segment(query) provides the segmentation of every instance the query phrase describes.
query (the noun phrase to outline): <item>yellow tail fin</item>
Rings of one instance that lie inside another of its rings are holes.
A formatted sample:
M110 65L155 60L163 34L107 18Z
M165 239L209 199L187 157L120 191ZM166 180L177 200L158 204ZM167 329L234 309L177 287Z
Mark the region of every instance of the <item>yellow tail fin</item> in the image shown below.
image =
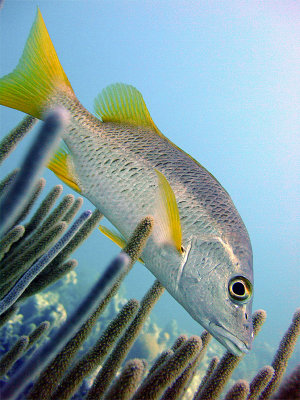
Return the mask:
M58 87L68 87L73 91L66 75L60 63L41 14L38 8L36 18L32 27L22 55L16 68L9 74L0 79L0 104L9 107L22 111L40 119L46 103L49 98Z

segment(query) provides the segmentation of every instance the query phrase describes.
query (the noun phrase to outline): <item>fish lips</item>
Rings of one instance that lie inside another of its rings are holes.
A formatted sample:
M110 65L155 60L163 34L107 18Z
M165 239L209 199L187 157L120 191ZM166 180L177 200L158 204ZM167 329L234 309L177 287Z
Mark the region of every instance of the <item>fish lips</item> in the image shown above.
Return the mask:
M252 338L246 343L239 339L226 329L223 327L215 323L211 322L210 321L209 326L210 330L215 333L218 339L218 341L222 343L229 351L231 353L236 356L241 356L245 353L247 353L251 350L252 344Z

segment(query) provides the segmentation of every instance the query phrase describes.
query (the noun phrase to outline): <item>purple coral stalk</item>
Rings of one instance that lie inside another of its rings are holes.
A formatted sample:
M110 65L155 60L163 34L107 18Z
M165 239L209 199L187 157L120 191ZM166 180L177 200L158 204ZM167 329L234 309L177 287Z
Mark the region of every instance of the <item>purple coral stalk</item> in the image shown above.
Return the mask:
M66 119L65 112L63 109L57 109L48 114L42 127L39 132L37 137L25 158L19 172L1 199L0 206L0 237L11 228L15 221L22 211L23 207L27 204L28 199L36 183L36 179L40 174L45 163L57 144L60 131L64 127Z
M81 214L81 215L75 222L71 227L56 244L35 263L29 268L10 291L0 302L0 315L4 313L8 308L14 304L26 289L29 285L37 276L52 260L69 242L80 227L91 215L91 211L88 210Z
M125 253L121 252L112 262L107 268L96 283L88 295L76 311L57 332L51 341L47 343L41 348L35 352L33 357L26 363L22 367L2 390L0 394L2 400L16 398L24 389L45 367L52 358L61 350L64 345L74 334L82 324L87 317L93 313L98 305L100 300L104 298L113 285L118 281L128 268L131 259Z

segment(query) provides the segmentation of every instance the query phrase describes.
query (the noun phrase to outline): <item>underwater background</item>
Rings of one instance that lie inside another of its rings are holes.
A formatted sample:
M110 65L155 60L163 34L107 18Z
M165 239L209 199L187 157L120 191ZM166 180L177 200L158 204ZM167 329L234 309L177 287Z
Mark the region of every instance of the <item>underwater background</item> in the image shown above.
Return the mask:
M16 66L39 6L62 65L79 100L91 112L94 98L108 84L118 82L132 84L141 91L153 119L161 131L172 141L195 158L216 177L230 194L248 230L253 245L255 286L253 310L264 308L267 313L267 320L254 343L252 352L243 359L249 360L247 373L251 377L264 365L269 363L300 302L299 287L299 171L299 60L297 50L299 3L290 1L262 2L254 1L249 3L234 1L219 2L147 1L10 1L5 2L0 12L0 57L1 76L10 72ZM73 255L78 261L75 273L66 281L46 290L48 300L61 305L61 314L71 313L109 262L120 250L96 229ZM202 329L166 291L151 313L151 331L156 340L144 339L143 348L135 350L134 357L145 357L146 350L153 359L164 347L169 337L173 339L181 333L200 335ZM126 278L120 296L140 299L155 279L142 264L137 263ZM1 167L1 178L5 177L21 160L32 140L31 132ZM0 107L1 137L8 133L23 117L22 112ZM23 324L34 313L39 313L39 307L30 299L23 313ZM46 192L59 182L52 172L45 170ZM288 365L290 371L300 359L299 343ZM94 206L85 199L83 209L94 210ZM72 193L71 188L65 187L64 194ZM218 353L224 350L218 345ZM119 307L116 299L115 308Z

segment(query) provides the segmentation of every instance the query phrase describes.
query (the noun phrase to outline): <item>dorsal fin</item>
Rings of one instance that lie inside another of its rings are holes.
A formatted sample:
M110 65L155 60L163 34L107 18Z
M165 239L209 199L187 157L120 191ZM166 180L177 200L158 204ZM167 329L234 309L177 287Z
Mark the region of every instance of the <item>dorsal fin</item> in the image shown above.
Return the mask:
M55 173L59 179L60 179L74 190L81 194L81 190L78 184L78 180L76 177L71 164L71 157L66 145L61 145L52 157L48 163L47 167Z
M149 127L153 129L157 132L159 131L152 119L140 92L133 86L121 83L117 83L108 86L102 90L102 92L95 98L94 107L96 115L101 118L103 122L116 122Z

